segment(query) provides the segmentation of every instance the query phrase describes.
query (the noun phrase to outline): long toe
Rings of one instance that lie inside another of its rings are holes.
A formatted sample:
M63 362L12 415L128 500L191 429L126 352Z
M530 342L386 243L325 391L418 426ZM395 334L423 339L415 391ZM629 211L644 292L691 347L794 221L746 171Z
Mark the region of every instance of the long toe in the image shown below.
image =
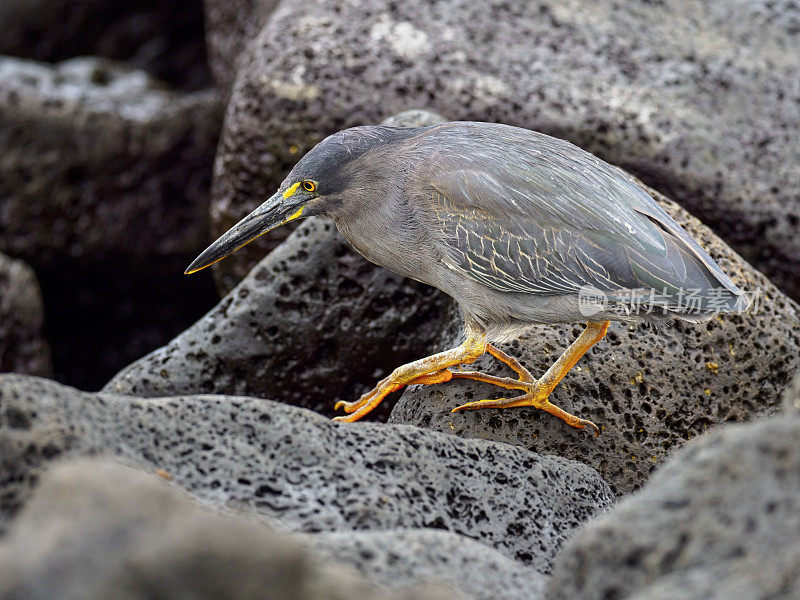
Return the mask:
M504 352L492 344L487 344L487 352L501 362L507 365L518 375L519 381L530 383L535 383L536 379L517 359Z
M346 422L354 422L360 419L361 417L354 414L349 414L344 416L337 416L332 418L333 421Z
M469 379L491 384L506 389L528 391L532 388L530 383L505 377L499 377L486 374L476 371L453 371L450 376L456 379Z
M349 414L356 411L359 407L366 403L365 399L362 403L363 395L362 398L357 401L348 402L343 400L337 401L334 406L334 410L338 410L342 409L345 413Z
M545 398L539 400L532 405L562 420L567 424L575 428L580 429L588 428L593 431L595 438L600 434L600 430L598 426L589 420L582 419L568 412L553 404Z
M582 419L565 411L552 403L540 394L536 394L536 387L528 393L514 398L488 399L470 402L454 408L450 412L457 412L465 410L476 410L490 408L514 408L526 406L534 407L556 416L567 424L578 429L590 428L596 438L601 433L600 428L594 423L588 420Z
M476 410L488 408L506 408L517 405L518 401L528 398L528 394L525 395L515 398L510 398L487 399L469 402L452 409L451 412L458 412L464 410Z
M335 404L335 408L340 407L348 414L345 416L333 417L336 421L355 422L373 410L386 396L395 391L404 387L404 383L394 383L390 382L380 384L375 388L363 396L356 402L346 402L340 401Z

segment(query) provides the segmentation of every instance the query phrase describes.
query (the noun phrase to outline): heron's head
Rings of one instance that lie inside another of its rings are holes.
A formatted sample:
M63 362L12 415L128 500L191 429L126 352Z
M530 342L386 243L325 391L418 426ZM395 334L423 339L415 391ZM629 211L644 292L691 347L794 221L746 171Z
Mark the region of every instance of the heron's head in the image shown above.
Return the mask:
M273 195L214 242L195 259L184 273L191 274L219 261L258 237L279 226L302 217L317 215L331 215L342 203L356 201L369 186L378 186L386 173L392 171L385 162L386 153L378 150L393 142L403 140L413 135L419 129L376 126L364 126L349 129L333 134L318 144L299 161Z

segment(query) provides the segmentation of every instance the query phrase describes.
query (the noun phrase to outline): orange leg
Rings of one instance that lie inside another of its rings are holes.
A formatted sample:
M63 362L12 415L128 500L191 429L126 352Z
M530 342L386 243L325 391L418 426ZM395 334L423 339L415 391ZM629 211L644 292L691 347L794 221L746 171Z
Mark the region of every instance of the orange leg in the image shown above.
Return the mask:
M563 420L568 424L577 428L591 427L595 431L595 435L599 435L600 429L590 421L579 418L550 403L548 399L549 395L566 374L591 347L605 336L610 322L590 322L581 334L538 381L527 381L532 378L526 369L514 359L494 348L486 350L520 374L520 381L515 381L508 378L498 378L474 372L454 372L453 377L468 378L495 384L508 389L523 389L527 392L517 398L473 401L458 407L452 411L483 409L481 408L507 408L525 406L533 406L549 413Z
M351 422L357 421L378 406L387 395L407 385L442 383L454 378L472 379L501 387L526 392L518 397L476 401L457 407L452 411L531 406L541 409L561 419L571 426L578 428L591 427L598 436L600 431L594 423L577 417L550 403L548 399L549 395L565 375L592 346L603 338L609 325L608 321L600 323L590 322L581 334L538 381L519 361L492 345L485 342L482 337L469 333L465 342L456 348L401 366L377 384L375 388L354 402L337 402L335 409L343 408L348 416L336 417L335 420ZM518 379L488 375L475 371L451 371L449 367L472 363L486 351L516 372Z
M469 333L466 339L459 347L430 356L399 367L389 376L380 381L373 389L354 402L347 402L341 401L336 403L335 409L343 408L347 416L335 417L335 420L351 422L357 421L378 406L387 395L409 384L431 384L444 382L450 380L454 374L447 368L459 365L472 363L485 353L487 344L483 338Z
M428 385L447 382L451 380L453 375L449 369L444 369L444 370L434 373L426 375L422 375L410 381L407 385Z
M535 382L535 379L529 371L515 358L507 354L498 348L490 344L487 347L487 352L501 362L507 365L519 375L519 381Z

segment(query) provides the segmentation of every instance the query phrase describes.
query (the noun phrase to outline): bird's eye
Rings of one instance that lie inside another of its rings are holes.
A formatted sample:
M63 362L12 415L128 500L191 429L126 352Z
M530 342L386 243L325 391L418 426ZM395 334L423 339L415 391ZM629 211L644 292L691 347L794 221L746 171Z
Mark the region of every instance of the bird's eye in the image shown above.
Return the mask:
M314 182L310 181L303 181L301 185L305 191L312 192L316 190L316 185Z

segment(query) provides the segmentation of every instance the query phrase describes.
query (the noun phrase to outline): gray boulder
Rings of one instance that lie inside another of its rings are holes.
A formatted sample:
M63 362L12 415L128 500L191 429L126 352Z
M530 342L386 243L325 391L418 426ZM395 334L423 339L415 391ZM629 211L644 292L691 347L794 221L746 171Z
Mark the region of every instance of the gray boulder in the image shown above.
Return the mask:
M417 425L456 435L504 441L540 452L558 454L593 465L617 493L626 493L641 485L655 467L663 462L674 449L718 423L746 420L779 410L781 394L800 364L800 315L797 304L785 296L696 219L664 197L651 191L655 197L744 289L754 294L754 306L748 313L721 315L703 324L678 324L662 331L613 323L606 338L594 347L562 381L550 398L556 404L603 427L603 433L597 439L534 408L449 412L453 408L472 400L501 396L499 388L466 380L408 388L393 410L390 421ZM582 324L537 327L505 349L518 358L536 375L543 373L580 332ZM505 376L511 372L497 362L487 358L478 363L478 370ZM445 346L456 345L460 334L455 334Z
M35 269L42 286L57 376L95 390L121 367L163 343L197 319L215 293L209 278L183 278L181 272L198 248L208 243L208 191L221 114L214 92L176 93L145 73L100 59L80 58L53 65L0 56L0 251L27 262Z
M667 600L754 598L790 600L800 596L800 417L796 415L771 418L753 424L725 426L700 439L690 442L657 472L640 492L623 501L604 517L587 526L567 544L557 559L548 593L551 600L596 599Z
M543 600L547 577L534 569L512 560L478 542L449 532L417 529L407 530L319 533L306 536L309 548L329 561L339 561L350 565L363 576L392 588L400 587L425 581L444 582L465 595L478 600Z
M155 475L121 465L109 459L80 459L59 465L46 474L32 499L0 544L0 598L19 600L58 598L66 600L113 598L124 600L163 598L207 598L254 599L267 597L278 600L410 599L443 600L454 595L444 589L421 589L391 592L357 577L332 563L319 565L292 539L251 518L220 515L202 507Z
M22 261L14 260L0 253L0 372L9 371L45 376L50 375L52 371L50 348L42 333L43 317L43 308L40 288L35 274L31 268Z
M800 370L798 370L789 386L785 391L783 395L783 407L786 412L791 414L792 413L800 414Z
M3 0L0 4L0 54L33 59L45 62L56 62L80 56L94 55L125 61L181 88L199 89L210 84L203 39L203 15L199 0L179 0L171 3L158 0L138 0L134 2L120 2L116 0Z
M453 119L497 121L536 129L567 139L632 172L674 198L721 234L733 247L795 297L800 297L796 273L800 260L800 236L795 235L800 217L797 99L800 94L800 53L796 53L800 8L793 2L753 2L713 3L680 0L635 4L601 0L587 4L560 1L524 2L447 0L443 2L405 1L289 0L281 2L241 55L216 164L211 215L214 232L220 234L274 189L298 158L326 135L348 126L378 122L385 114L425 105ZM240 264L256 264L253 255L243 254L231 259Z
M0 239L0 250L39 265L69 258L84 260L115 254L144 260L193 251L207 239L207 226L204 217L208 200L208 183L220 120L219 108L213 91L179 94L142 72L96 58L75 59L52 65L4 57L0 58L0 213L3 217L3 235Z
M247 43L259 32L278 3L278 0L203 0L205 22L206 42L209 66L216 85L221 95L227 100L237 72L239 57Z
M0 375L0 515L6 519L23 505L43 467L56 455L108 454L148 470L162 469L178 484L209 505L279 518L285 527L303 532L431 528L445 529L480 541L508 557L546 573L558 548L576 527L612 504L613 495L594 469L564 458L536 455L523 449L481 440L467 440L405 426L337 423L306 410L270 401L228 396L190 396L152 399L84 393L48 380L16 375Z

